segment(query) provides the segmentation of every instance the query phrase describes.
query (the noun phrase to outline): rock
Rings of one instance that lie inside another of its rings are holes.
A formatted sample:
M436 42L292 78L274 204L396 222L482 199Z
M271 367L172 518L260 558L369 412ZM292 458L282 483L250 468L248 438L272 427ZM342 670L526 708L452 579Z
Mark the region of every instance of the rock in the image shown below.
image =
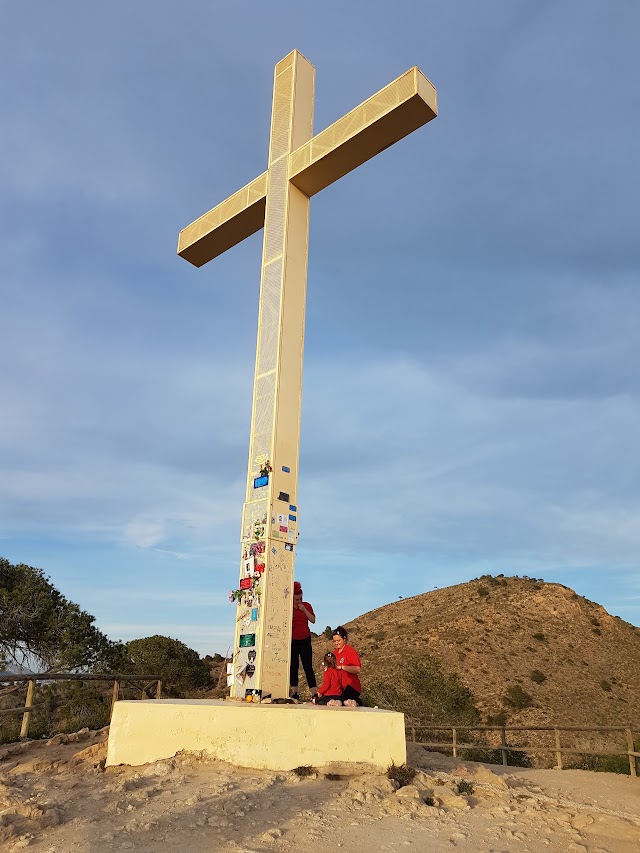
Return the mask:
M599 815L595 818L593 823L584 828L583 832L588 836L601 835L603 839L611 840L630 841L637 842L640 831L637 824L633 825L624 819L612 816Z
M56 735L49 739L46 743L47 746L51 746L62 745L68 743L68 736L61 733Z
M72 756L72 763L88 762L92 767L104 766L107 754L107 742L103 742L94 744L79 751Z
M43 814L38 819L38 824L40 828L43 828L60 825L63 821L63 813L61 809L54 807L52 807L45 810Z
M394 792L396 788L395 784L385 776L377 775L368 775L355 778L351 780L346 791L353 796L352 797L355 802L362 802L385 798Z
M594 818L590 815L586 814L584 815L578 815L571 821L573 828L577 830L581 830L594 823Z
M274 828L266 831L260 836L260 840L264 842L272 842L283 836L283 832L280 828Z
M212 816L207 819L207 823L209 826L220 827L226 827L230 825L230 821L226 817L222 816Z
M501 789L508 789L507 782L500 776L494 773L486 767L482 765L478 765L473 771L472 775L473 781L477 783L488 784Z
M469 804L465 797L456 794L448 789L442 787L434 789L434 797L438 805L448 810L465 810L470 808Z
M19 776L30 773L36 774L56 769L67 763L63 760L45 761L34 759L29 761L21 762L9 771L9 776Z
M422 802L422 798L420 793L417 787L413 785L408 785L400 788L395 794L396 798L403 800L412 800Z
M0 842L7 841L12 838L16 836L16 831L15 826L11 823L3 823L0 818Z
M77 732L67 735L67 743L74 743L89 739L90 735L90 731L88 727L85 727Z

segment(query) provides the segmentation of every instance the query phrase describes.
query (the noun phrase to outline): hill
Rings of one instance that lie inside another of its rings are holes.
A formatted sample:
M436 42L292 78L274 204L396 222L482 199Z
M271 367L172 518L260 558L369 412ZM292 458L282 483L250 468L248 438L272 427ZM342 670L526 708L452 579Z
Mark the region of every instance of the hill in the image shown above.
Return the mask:
M640 682L636 676L640 652L640 630L565 586L526 578L499 576L490 576L395 602L363 615L346 625L352 642L362 657L364 690L372 703L405 711L409 718L440 723L492 724L507 720L510 725L608 725L640 722ZM314 639L314 659L317 663L332 643L322 636Z

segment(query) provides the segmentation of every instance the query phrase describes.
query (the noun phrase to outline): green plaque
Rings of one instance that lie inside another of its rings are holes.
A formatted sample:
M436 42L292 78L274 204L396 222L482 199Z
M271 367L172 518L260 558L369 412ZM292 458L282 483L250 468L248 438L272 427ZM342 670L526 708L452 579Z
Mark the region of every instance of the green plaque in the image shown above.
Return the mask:
M255 646L255 634L240 634L239 645L241 647L250 647Z

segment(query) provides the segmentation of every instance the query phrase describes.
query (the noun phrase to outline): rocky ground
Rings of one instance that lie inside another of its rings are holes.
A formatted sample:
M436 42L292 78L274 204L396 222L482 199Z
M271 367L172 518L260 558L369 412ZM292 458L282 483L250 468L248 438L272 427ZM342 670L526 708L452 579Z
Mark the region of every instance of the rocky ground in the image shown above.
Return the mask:
M411 783L399 788L383 774L364 773L332 779L313 771L307 776L240 769L198 756L185 755L137 768L123 767L104 769L106 732L83 732L50 740L0 747L0 850L15 851L28 847L43 853L75 853L135 849L139 853L175 848L193 853L266 851L285 853L313 848L353 853L409 849L478 853L535 852L637 853L640 848L640 779L581 771L525 770L459 762L409 743L408 763L419 771Z

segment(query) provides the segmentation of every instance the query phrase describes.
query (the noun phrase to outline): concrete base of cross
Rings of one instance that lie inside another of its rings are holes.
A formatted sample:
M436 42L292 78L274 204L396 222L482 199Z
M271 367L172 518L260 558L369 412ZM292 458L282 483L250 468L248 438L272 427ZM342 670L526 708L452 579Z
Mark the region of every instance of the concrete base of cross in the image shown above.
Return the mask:
M206 753L212 757L241 767L284 771L307 765L329 772L350 766L385 769L392 763L400 765L406 762L404 714L369 708L336 708L308 705L282 705L245 703L237 701L164 699L144 701L120 701L115 704L109 735L107 765L140 765L172 757L181 751Z

